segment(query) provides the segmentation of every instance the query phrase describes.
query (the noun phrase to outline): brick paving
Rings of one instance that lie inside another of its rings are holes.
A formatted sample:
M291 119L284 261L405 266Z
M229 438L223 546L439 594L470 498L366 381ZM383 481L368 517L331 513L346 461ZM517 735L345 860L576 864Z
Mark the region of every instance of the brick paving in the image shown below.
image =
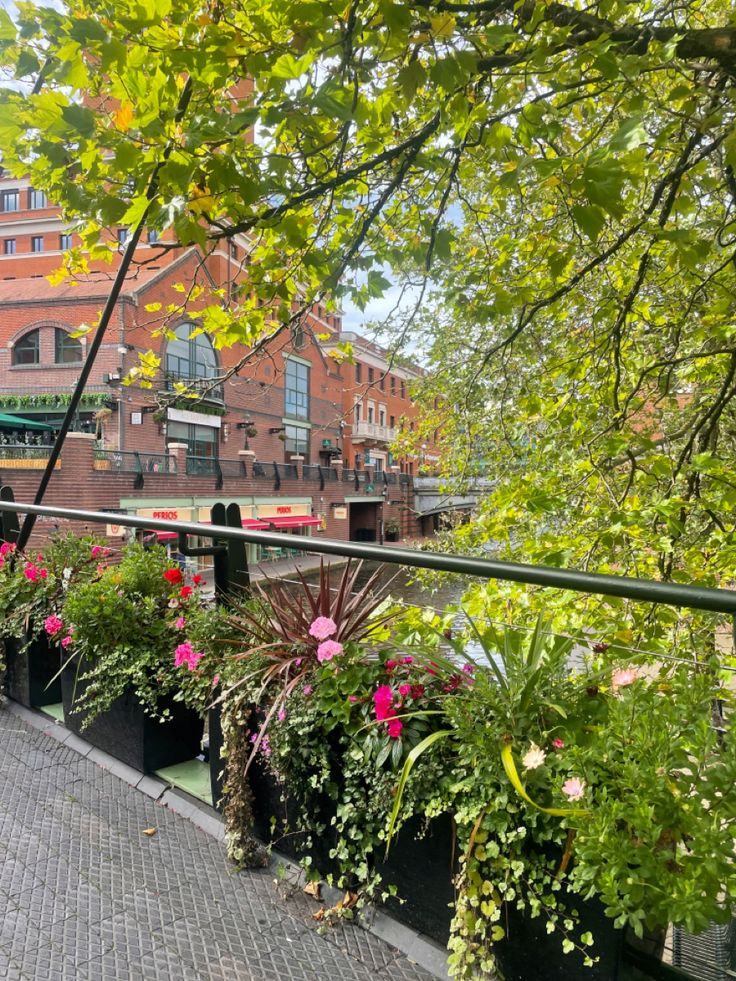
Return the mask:
M354 924L342 924L321 936L310 926L314 903L295 888L290 899L276 883L274 868L236 873L227 862L223 843L106 770L0 707L0 977L5 981L157 981L293 981L428 981L432 976L389 945ZM142 832L156 827L154 836Z

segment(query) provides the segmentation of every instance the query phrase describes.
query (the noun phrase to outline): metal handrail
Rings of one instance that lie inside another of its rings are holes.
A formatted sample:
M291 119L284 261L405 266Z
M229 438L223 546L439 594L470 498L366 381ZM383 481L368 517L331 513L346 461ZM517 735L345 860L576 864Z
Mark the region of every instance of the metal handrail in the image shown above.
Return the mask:
M389 546L363 544L327 539L315 539L269 532L259 532L235 528L116 514L113 519L117 525L181 533L211 539L259 544L321 554L334 555L446 572L628 599L726 614L736 616L736 591L699 586L660 582L627 577L453 555L445 553L431 553ZM0 500L0 511L64 518L74 521L106 524L110 522L110 513L76 509L56 508Z

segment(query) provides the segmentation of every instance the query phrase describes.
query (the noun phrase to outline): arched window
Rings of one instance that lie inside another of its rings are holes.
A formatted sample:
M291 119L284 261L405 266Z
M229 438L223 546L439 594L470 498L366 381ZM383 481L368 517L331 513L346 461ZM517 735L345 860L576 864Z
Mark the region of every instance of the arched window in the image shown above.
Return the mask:
M12 361L13 365L32 365L40 363L40 338L39 329L34 329L23 336L20 340L16 342L13 348Z
M80 363L83 358L83 352L81 343L78 339L73 337L67 332L60 328L55 328L55 363L59 364Z
M215 378L218 372L217 359L212 343L206 335L201 334L194 337L189 337L196 326L186 321L175 329L176 339L169 342L166 352L165 371L172 379L181 381L200 379Z

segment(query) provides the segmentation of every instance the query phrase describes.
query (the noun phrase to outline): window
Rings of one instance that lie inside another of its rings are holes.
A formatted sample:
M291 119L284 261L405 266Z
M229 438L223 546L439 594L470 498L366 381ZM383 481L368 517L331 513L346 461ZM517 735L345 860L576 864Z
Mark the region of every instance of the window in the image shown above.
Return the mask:
M375 409L373 403L369 402L367 412L367 422L371 425L374 421L374 415Z
M217 375L217 358L211 342L206 335L190 336L196 326L190 322L179 324L175 331L176 339L169 342L166 352L165 371L173 380L188 381L213 378Z
M385 407L380 406L379 409L379 425L385 428L386 422L386 412Z
M298 426L285 425L285 452L287 456L296 455L302 455L305 459L306 464L309 460L309 430Z
M368 369L368 382L369 384L373 384L374 380L374 368L369 366Z
M159 239L159 232L155 229L147 229L147 240L149 244L157 243Z
M42 191L31 189L28 190L28 205L29 209L41 209L47 207L47 201L46 194Z
M169 421L166 428L167 442L179 442L186 443L188 455L192 457L213 459L218 457L218 429L214 427Z
M298 323L293 325L291 332L292 340L292 344L295 350L303 349L306 343L305 333L302 325Z
M62 233L59 237L59 247L61 251L65 251L72 248L72 235L67 233Z
M405 385L404 381L402 379L400 386L400 396L401 400L406 398L406 394Z
M18 190L5 190L0 195L0 210L3 212L19 211L19 194Z
M373 460L373 464L375 473L382 473L384 470L384 461L382 457L375 457Z
M71 336L68 332L60 328L55 328L55 355L54 360L56 364L65 364L80 363L83 358L83 352L80 340Z
M361 420L362 406L361 402L355 405L355 419L356 425L359 425Z
M359 385L362 381L362 364L359 362L355 362L355 380Z
M285 384L285 416L303 419L309 419L309 367L290 358L286 361Z
M396 380L395 376L391 375L390 378L390 391L392 395L396 395Z
M40 339L39 330L36 329L29 332L25 335L14 345L12 355L12 363L15 365L28 365L39 364L40 358Z
M379 377L379 383L378 381L380 391L385 392L385 375L386 374L382 373Z
M12 255L16 254L16 239L12 238L8 239L5 239L3 245L3 250L5 255Z
M392 415L388 418L390 418L390 423L389 421L390 428L395 428L395 416Z
M31 236L31 251L34 253L38 253L44 251L44 241L43 236Z
M123 245L126 243L128 236L128 228L122 227L117 229L117 238L119 245Z

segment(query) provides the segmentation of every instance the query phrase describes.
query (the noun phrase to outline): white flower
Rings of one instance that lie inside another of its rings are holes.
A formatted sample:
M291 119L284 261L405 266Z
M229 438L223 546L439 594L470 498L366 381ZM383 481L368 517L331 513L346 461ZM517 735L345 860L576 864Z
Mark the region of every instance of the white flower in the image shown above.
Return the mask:
M523 765L525 770L535 769L543 765L546 759L546 754L542 749L532 742L529 749L522 760Z

